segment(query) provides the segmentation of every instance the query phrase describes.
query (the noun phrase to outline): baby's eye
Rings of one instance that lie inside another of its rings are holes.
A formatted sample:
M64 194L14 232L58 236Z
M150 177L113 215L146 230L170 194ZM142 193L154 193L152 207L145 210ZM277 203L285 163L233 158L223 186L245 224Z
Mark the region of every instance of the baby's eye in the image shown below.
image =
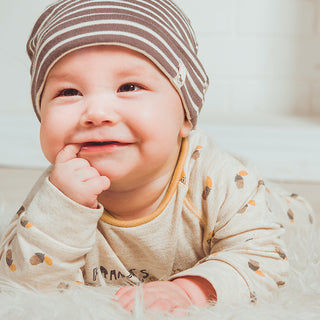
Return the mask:
M128 83L123 85L118 89L118 92L128 92L137 91L141 89L142 87L136 84L132 83Z
M58 96L63 96L67 97L72 96L80 96L82 95L78 90L70 88L66 89L64 89L59 92Z

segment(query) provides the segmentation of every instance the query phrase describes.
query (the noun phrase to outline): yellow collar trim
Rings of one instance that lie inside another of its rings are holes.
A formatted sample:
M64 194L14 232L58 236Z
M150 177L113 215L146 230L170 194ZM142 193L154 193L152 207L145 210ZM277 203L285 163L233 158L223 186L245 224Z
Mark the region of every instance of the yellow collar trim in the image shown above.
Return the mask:
M125 221L123 220L119 220L113 217L105 210L101 218L101 220L110 225L116 226L118 227L127 228L139 226L147 223L151 221L160 215L167 206L174 194L177 188L178 184L181 179L184 165L186 157L188 152L189 146L188 138L184 138L182 141L181 148L179 156L177 163L172 179L165 195L162 201L157 209L151 214L141 218L132 220Z

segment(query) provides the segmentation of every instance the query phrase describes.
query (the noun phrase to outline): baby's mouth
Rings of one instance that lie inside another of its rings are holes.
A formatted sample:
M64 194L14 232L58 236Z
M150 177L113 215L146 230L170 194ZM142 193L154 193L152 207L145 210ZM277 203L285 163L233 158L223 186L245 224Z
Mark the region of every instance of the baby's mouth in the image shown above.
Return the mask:
M95 142L87 142L82 145L82 148L86 147L101 146L115 144L121 144L117 141L103 141L99 142L97 141Z
M84 152L102 152L115 150L121 147L127 146L130 144L129 143L122 142L116 141L111 140L113 141L91 141L83 143L81 147L81 151Z

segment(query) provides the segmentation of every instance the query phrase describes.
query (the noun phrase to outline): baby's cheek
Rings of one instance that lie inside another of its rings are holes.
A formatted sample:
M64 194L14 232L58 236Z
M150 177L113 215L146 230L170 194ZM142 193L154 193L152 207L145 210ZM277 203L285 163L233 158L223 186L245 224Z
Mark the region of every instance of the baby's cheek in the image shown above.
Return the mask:
M45 130L40 130L40 142L42 151L47 160L52 164L54 164L56 157L60 150L63 146L60 148L58 146L53 134L51 134Z
M42 151L46 159L52 164L56 163L55 162L56 157L58 153L57 152L53 152L45 143L41 143L41 145Z

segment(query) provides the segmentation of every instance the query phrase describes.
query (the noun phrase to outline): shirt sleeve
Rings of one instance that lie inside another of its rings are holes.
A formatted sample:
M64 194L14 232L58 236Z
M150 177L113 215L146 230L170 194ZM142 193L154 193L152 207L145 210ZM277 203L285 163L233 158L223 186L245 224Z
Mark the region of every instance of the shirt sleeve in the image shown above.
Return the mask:
M42 176L37 183L30 194L9 225L0 245L0 271L2 276L19 284L39 289L51 289L83 283L82 268L84 264L85 255L91 250L95 242L97 223L103 212L103 208L91 209L80 205L68 198L49 182L48 177Z
M197 205L202 208L203 216L206 223L204 230L203 246L207 252L206 257L197 263L194 267L175 275L172 279L185 276L197 276L207 279L216 290L218 303L224 303L231 304L245 302L255 303L272 297L274 293L284 286L288 276L288 262L285 245L283 240L284 228L277 220L277 215L270 211L266 199L266 186L254 170L250 170L243 164L235 159L231 161L225 159L221 167L212 166L203 177L202 203Z

